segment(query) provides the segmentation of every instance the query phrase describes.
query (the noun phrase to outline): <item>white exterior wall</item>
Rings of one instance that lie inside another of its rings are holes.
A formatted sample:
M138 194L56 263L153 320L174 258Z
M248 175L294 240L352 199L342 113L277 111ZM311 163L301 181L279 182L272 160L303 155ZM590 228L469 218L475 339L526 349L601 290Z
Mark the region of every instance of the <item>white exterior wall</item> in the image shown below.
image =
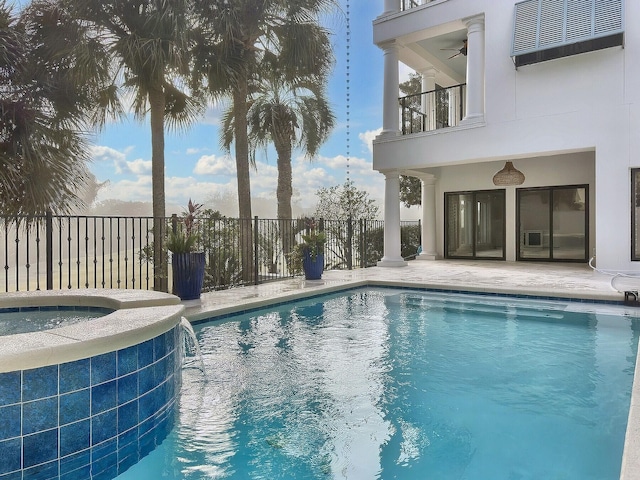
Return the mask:
M630 168L640 167L640 91L640 2L626 0L625 5L625 48L615 47L515 68L510 56L515 0L441 0L404 12L378 18L374 23L374 42L398 38L400 44L406 45L429 29L429 35L466 17L483 13L485 17L485 122L404 136L380 138L374 142L374 169L422 172L436 174L438 254L443 255L444 192L499 188L492 185L492 176L509 159L527 176L524 186L590 184L590 252L596 251L598 268L620 271L639 271L640 262L631 262L631 230ZM507 260L515 260L515 188L507 186Z

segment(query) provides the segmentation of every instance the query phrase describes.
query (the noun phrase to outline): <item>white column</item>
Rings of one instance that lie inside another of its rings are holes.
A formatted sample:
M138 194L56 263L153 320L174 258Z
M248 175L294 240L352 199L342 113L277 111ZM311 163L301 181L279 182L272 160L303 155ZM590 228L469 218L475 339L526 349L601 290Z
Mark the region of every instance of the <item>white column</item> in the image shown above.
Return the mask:
M384 0L384 11L382 15L385 15L400 11L400 6L401 0Z
M422 229L421 233L422 239L422 251L416 259L423 260L435 260L437 256L436 233L436 199L435 178L421 178L422 187L421 194L422 216Z
M377 265L383 267L399 267L406 266L407 262L401 257L400 226L400 188L399 173L395 171L391 172L384 172L385 178L385 195L384 218L384 255Z
M422 94L421 101L422 112L425 113L425 117L424 122L425 122L424 131L436 130L435 101L435 86L436 68L430 67L420 72L422 75L422 92L432 92L427 95Z
M398 52L398 45L393 41L383 45L384 54L383 115L383 130L380 136L397 136L399 133L399 105L398 101L399 95L399 75Z
M466 86L466 113L463 123L467 123L480 122L484 120L485 102L484 98L485 90L485 43L484 20L484 16L476 16L464 20L467 27L467 57Z

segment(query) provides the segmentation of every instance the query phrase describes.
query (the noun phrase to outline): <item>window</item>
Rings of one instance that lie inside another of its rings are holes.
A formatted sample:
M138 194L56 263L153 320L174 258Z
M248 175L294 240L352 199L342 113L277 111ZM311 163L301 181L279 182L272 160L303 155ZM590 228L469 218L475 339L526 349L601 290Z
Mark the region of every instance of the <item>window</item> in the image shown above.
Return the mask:
M556 261L570 261L583 262L587 260L588 248L588 186L584 185L577 186L564 186L521 189L517 189L517 209L518 240L517 260Z
M632 238L631 261L640 261L640 169L631 169L631 192L632 206L631 210L632 234Z
M445 215L446 228L445 232L446 258L461 258L494 259L505 260L505 190L490 190L484 191L445 193L446 210Z

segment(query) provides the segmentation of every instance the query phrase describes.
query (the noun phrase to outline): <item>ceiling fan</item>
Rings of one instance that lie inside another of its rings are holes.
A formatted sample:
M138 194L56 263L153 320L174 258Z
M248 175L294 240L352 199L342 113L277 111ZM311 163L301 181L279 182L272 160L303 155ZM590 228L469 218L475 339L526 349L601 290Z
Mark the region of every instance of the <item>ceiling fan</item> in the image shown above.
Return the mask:
M467 54L467 45L468 43L466 38L463 42L463 46L460 48L449 48L441 49L439 50L446 51L453 51L458 52L447 58L449 59L449 60L457 57L461 55L466 56Z

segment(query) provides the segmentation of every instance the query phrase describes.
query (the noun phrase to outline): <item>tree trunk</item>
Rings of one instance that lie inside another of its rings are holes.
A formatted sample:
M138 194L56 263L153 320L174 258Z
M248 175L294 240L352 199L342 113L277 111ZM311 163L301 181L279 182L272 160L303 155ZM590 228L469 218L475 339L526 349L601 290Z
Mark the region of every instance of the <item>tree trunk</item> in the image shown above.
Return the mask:
M250 183L247 114L248 109L247 102L247 82L245 77L238 80L237 88L233 91L234 125L235 151L236 160L237 180L240 226L241 260L243 281L248 284L254 283L255 279L254 270L254 254Z
M290 136L288 141L285 139L275 141L275 148L278 156L277 161L278 172L277 189L277 215L285 259L291 252L293 247L294 235L292 227L292 214L291 201L293 192L292 187L292 169L291 162L292 150Z
M164 247L165 229L165 181L164 140L164 122L165 100L164 93L161 87L149 91L150 115L152 146L152 182L153 224L153 255L154 265L153 269L154 281L154 290L168 292L167 263L167 255Z

